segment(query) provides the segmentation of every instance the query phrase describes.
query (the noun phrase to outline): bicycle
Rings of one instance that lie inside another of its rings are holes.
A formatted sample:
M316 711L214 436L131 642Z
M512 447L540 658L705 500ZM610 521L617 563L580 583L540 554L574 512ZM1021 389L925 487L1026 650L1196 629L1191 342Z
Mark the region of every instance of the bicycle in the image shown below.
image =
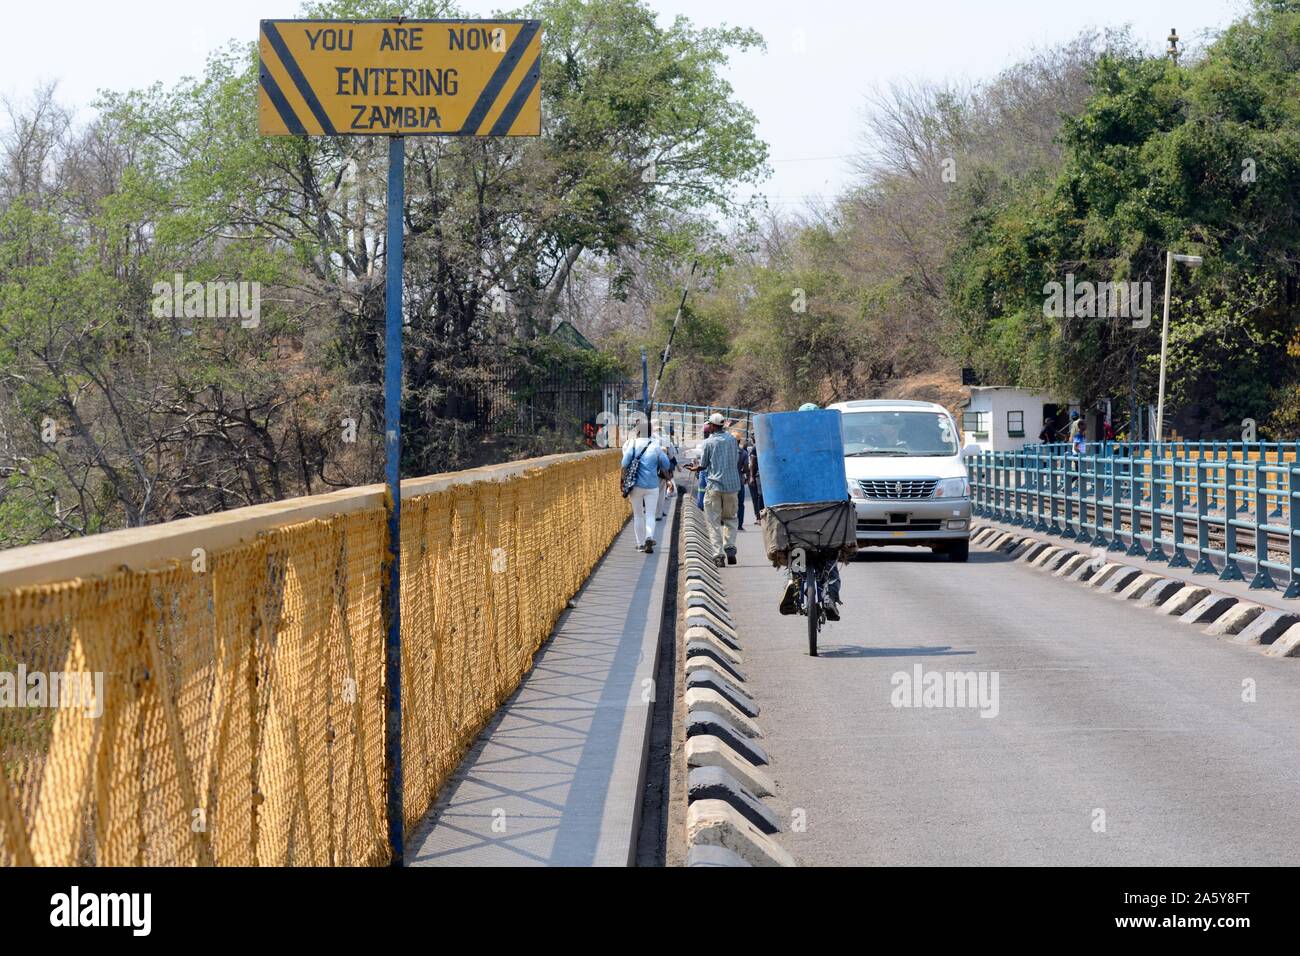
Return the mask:
M796 592L796 606L798 613L806 615L808 626L809 656L818 657L818 634L826 619L826 597L831 572L835 567L838 555L828 550L815 550L810 554L803 546L790 550L789 565L791 575L801 577L800 584Z

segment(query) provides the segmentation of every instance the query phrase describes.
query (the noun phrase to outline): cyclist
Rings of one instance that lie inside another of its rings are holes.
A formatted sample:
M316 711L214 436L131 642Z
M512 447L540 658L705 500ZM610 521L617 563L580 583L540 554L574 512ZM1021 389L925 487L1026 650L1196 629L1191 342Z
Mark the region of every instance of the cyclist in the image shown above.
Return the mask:
M827 583L825 610L826 618L831 621L840 621L838 606L841 602L841 580L838 560L832 564ZM797 614L798 604L799 583L795 578L792 572L786 568L787 582L779 607L779 612L783 615ZM807 402L800 406L799 411L819 410L820 406L815 403Z

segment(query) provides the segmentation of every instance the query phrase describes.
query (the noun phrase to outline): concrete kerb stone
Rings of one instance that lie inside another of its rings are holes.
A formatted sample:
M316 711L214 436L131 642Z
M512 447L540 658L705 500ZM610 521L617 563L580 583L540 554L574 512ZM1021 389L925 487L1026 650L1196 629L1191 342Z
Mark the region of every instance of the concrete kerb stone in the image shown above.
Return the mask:
M1018 557L1025 549L1033 543L1035 539L1022 537L1014 537L998 549L1014 558Z
M793 857L726 802L718 800L700 800L690 804L687 815L688 841L695 846L703 845L721 847L731 851L751 866L762 867L791 867L795 865Z
M1277 610L1271 610L1259 615L1245 628L1233 638L1234 642L1247 645L1273 645L1300 622L1300 616L1293 613Z
M1067 577L1072 574L1081 566L1085 564L1091 560L1090 556L1082 554L1076 554L1064 562L1053 572L1054 576L1061 577Z
M686 720L686 735L688 740L698 736L713 736L725 743L743 759L756 766L769 764L770 760L766 752L758 742L744 733L725 718L713 713L705 712L687 713Z
M1078 552L1074 550L1066 548L1061 548L1057 553L1042 561L1039 566L1044 570L1050 572L1054 572L1072 558L1079 556Z
M1042 568L1047 564L1063 550L1060 546L1048 546L1037 554L1030 562L1032 566Z
M1154 585L1158 582L1165 579L1159 575L1151 573L1141 573L1115 594L1115 598L1125 600L1136 600L1144 595Z
M699 629L707 631L734 649L740 650L740 644L733 631L715 620L701 615L696 616L688 616L685 623L688 629Z
M1104 564L1099 570L1094 559L1090 556L1081 556L1085 560L1075 565L1074 570L1067 575L1068 580L1085 583L1092 579L1100 570L1103 571L1108 567Z
M720 672L739 685L744 683L746 679L742 670L734 664L724 659L714 651L710 650L697 649L693 650L688 647L685 668L685 673L688 675L696 670L705 669L712 669Z
M1285 633L1270 645L1264 653L1269 656L1282 657L1300 657L1300 623L1288 629Z
M686 644L688 654L697 649L702 650L706 647L710 648L728 661L736 665L743 665L744 655L739 651L730 647L710 633L701 629L692 629L697 631L696 635L687 637Z
M774 794L774 783L766 772L750 763L723 740L710 735L688 737L685 747L688 768L703 766L720 766L743 783L745 787L761 798Z
M1207 624L1216 620L1239 602L1236 598L1221 594L1209 593L1198 602L1179 616L1180 622L1188 624Z
M721 846L698 844L690 847L687 854L686 867L706 867L739 868L752 867L749 863L732 851Z
M1170 616L1181 616L1210 594L1209 589L1194 585L1184 584L1159 607L1159 613Z
M725 603L707 593L695 591L695 592L688 591L686 595L688 608L701 608L711 612L724 622L734 626L730 613L725 608Z
M760 738L764 735L757 723L744 714L717 691L704 687L694 687L687 690L685 696L686 708L689 713L713 713L726 718L741 731L751 738Z
M689 802L714 799L728 803L755 826L766 834L779 833L780 826L775 814L740 782L723 767L695 767L688 772L687 789L687 798Z
M1245 602L1239 602L1216 619L1206 628L1204 633L1213 636L1234 636L1238 634L1260 615L1265 611L1263 607Z
M735 651L740 651L739 642L712 628L706 624L694 624L688 618L685 637L688 641L708 637Z
M692 626L697 623L701 626L711 626L720 633L734 639L737 635L733 626L727 621L723 620L706 608L695 607L686 609L686 621L688 626Z
M717 692L748 717L756 718L760 715L757 703L750 696L721 674L715 670L706 668L697 668L686 675L686 688L699 687L708 688Z
M1186 586L1184 582L1174 579L1162 578L1150 585L1150 586L1137 601L1137 606L1147 608L1161 608Z
M1096 588L1100 588L1110 580L1122 569L1129 566L1113 562L1109 562L1102 565L1099 570L1095 570L1092 576L1084 579L1089 587Z
M1019 556L1018 560L1025 563L1031 563L1040 555L1051 547L1050 543L1039 541L1035 541L1032 545L1023 551Z
M1100 592L1113 594L1121 591L1130 583L1142 574L1139 568L1126 565L1122 565L1103 582L1096 586Z

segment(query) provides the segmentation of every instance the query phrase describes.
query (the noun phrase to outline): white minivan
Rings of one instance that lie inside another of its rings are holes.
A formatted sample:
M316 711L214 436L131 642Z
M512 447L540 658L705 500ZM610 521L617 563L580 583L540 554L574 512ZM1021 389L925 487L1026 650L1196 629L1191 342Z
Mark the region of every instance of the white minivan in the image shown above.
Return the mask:
M926 546L958 563L968 560L971 508L968 477L956 424L944 406L928 402L889 400L863 400L838 403L828 407L841 411L846 470L850 494L856 509L856 528L859 547L898 545Z

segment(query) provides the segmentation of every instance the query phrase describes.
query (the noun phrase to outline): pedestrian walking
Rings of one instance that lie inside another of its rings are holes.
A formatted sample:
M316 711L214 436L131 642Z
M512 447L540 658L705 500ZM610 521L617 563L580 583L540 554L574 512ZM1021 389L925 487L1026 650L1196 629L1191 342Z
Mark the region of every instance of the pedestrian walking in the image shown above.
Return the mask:
M634 467L634 485L628 495L632 508L632 518L637 550L641 550L648 554L653 553L655 542L655 529L661 473L669 470L669 462L659 443L651 437L638 437L634 435L623 448L622 466L624 470Z
M749 468L749 452L745 445L742 430L736 429L731 434L737 440L738 454L738 473L740 480L737 502L737 531L742 533L745 529L745 511L747 476Z
M1072 411L1070 416L1069 437L1073 452L1077 455L1082 455L1085 448L1085 437L1083 429L1083 422L1078 411Z
M756 447L751 438L748 448L749 470L745 480L749 487L751 505L755 518L761 518L764 507L758 457Z
M662 475L660 479L657 520L663 520L667 515L672 499L676 492L675 483L675 474L678 464L678 451L671 437L671 431L667 436L661 432L657 438L663 452L670 464L666 476Z
M701 453L699 463L690 469L702 475L705 491L704 510L712 544L714 562L719 567L737 563L735 536L737 528L738 495L741 483L738 465L739 450L735 438L725 430L723 416L715 412L704 427L706 437L700 447Z

